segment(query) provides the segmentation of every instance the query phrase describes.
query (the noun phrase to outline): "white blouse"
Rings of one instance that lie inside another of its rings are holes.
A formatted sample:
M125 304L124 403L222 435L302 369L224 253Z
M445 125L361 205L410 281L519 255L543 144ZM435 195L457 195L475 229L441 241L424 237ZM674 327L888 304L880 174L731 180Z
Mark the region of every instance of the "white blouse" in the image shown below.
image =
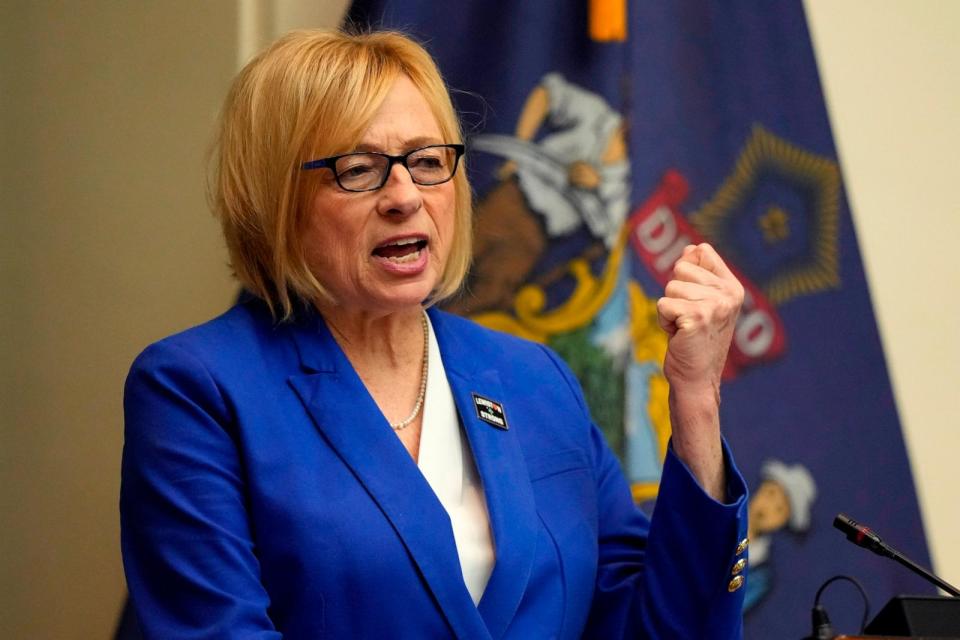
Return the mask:
M482 484L473 458L468 439L462 429L450 387L446 377L438 345L431 326L429 330L429 364L418 459L419 468L450 517L464 581L474 603L478 603L489 580L495 561L495 551Z

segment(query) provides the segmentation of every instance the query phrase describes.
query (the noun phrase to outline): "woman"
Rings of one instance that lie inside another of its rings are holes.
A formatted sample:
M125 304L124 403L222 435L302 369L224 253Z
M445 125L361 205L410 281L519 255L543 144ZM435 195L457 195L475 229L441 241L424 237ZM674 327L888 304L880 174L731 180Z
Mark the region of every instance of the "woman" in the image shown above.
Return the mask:
M664 369L672 386L673 443L665 465L659 506L652 524L635 508L616 461L591 422L579 388L564 364L546 348L488 330L430 307L456 291L470 262L470 198L457 119L438 71L422 48L401 35L298 32L287 35L247 65L235 81L222 114L214 192L234 271L254 297L210 322L152 345L134 363L125 389L126 431L121 499L123 555L132 599L147 638L400 637L421 638L730 637L740 635L741 577L746 490L721 442L717 414L719 378L743 290L709 246L687 247L660 304L661 322L672 338Z

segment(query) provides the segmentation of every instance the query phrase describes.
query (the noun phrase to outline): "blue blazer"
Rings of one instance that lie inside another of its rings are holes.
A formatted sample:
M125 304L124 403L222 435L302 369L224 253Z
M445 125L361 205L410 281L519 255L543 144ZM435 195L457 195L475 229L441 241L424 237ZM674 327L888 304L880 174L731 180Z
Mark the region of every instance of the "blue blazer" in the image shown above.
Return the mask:
M307 313L292 323L275 324L261 302L250 301L203 325L153 344L138 357L129 375L125 393L126 428L121 489L122 549L129 590L147 638L576 638L580 637L739 638L743 589L727 590L746 528L746 487L727 453L728 505L711 500L672 452L667 456L656 514L651 523L634 505L619 466L590 417L575 377L551 350L433 309L429 312L455 401L483 483L496 547L496 564L480 603L475 606L463 582L449 517L318 315ZM479 418L473 394L501 403L508 424L503 430Z

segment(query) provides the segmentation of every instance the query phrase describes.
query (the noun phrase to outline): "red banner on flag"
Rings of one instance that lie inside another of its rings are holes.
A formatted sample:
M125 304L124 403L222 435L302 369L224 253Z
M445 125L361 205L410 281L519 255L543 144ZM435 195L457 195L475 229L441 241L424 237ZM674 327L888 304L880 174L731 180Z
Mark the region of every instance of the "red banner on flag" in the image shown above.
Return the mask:
M632 213L627 223L630 243L651 274L663 286L672 278L673 266L687 245L700 243L706 241L680 213L679 207L689 194L689 187L685 178L676 170L668 170L654 193ZM745 296L723 375L723 379L732 379L742 369L780 356L785 349L786 341L784 328L777 312L758 287L724 257L726 264L744 286Z

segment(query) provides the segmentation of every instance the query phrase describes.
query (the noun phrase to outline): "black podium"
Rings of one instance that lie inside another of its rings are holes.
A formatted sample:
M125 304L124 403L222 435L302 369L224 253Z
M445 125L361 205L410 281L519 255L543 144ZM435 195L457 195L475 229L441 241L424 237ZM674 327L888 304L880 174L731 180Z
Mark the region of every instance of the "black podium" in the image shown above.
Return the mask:
M865 633L875 636L923 638L928 639L960 639L960 598L928 596L899 596L890 600L870 623L864 629Z

